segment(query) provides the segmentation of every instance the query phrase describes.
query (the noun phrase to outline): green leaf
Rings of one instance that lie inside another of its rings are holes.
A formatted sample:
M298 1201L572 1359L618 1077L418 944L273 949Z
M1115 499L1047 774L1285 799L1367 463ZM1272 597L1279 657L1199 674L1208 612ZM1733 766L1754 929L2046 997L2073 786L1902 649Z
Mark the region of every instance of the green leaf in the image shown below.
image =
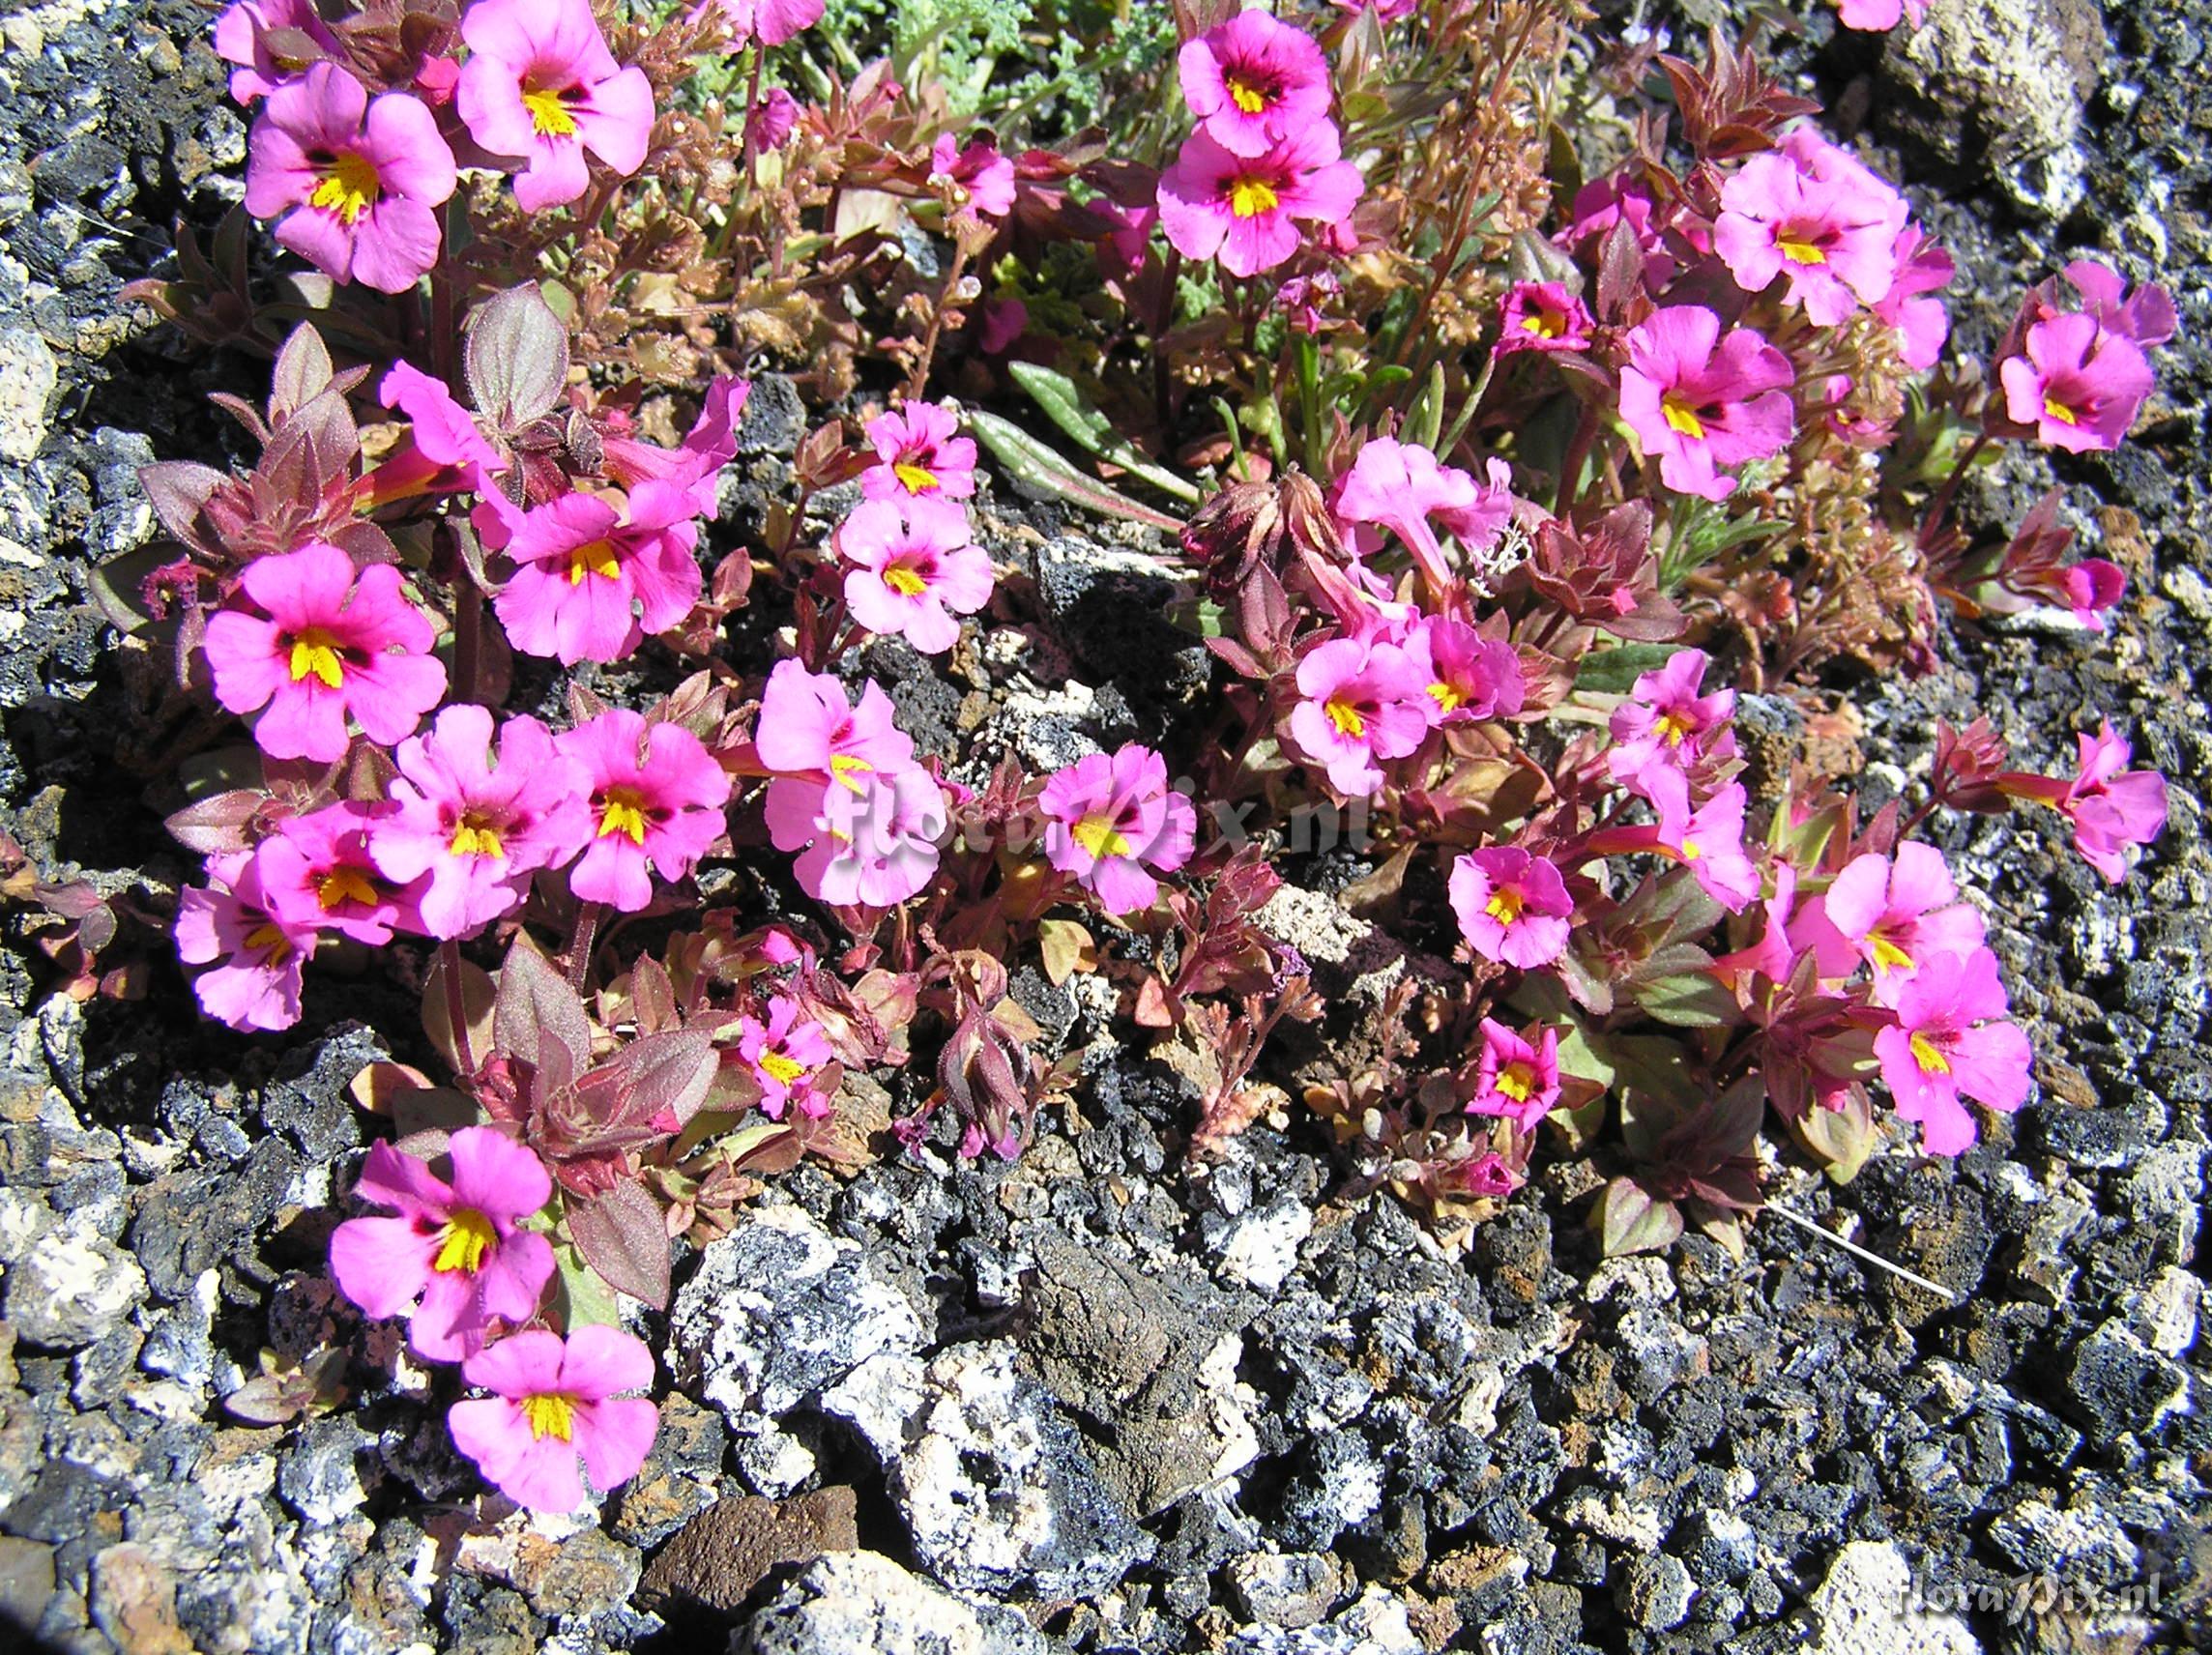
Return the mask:
M1676 1028L1706 1028L1732 1025L1742 1019L1736 1001L1710 975L1687 973L1668 975L1639 985L1632 996L1636 1004L1657 1021Z
M1583 655L1577 672L1576 689L1598 693L1624 694L1631 692L1636 677L1660 668L1681 646L1654 644L1625 644Z
M554 1248L556 1266L553 1308L564 1331L571 1332L582 1325L620 1325L620 1312L615 1293L570 1244L556 1241Z
M1086 450L1139 477L1171 497L1194 506L1202 497L1198 487L1182 478L1149 461L1115 430L1109 419L1091 403L1071 378L1040 363L1015 361L1008 365L1011 376L1067 436Z
M1592 1223L1600 1234L1603 1253L1609 1257L1664 1250L1682 1234L1682 1215L1673 1203L1655 1199L1631 1177L1616 1177L1607 1184L1592 1211Z
M1442 428L1443 408L1446 392L1443 364L1440 362L1435 363L1411 406L1399 434L1399 441L1435 450Z
M1019 490L1033 498L1048 498L1175 534L1183 527L1180 520L1125 497L1076 469L1067 459L1004 418L983 410L971 410L967 416L970 426L983 442Z

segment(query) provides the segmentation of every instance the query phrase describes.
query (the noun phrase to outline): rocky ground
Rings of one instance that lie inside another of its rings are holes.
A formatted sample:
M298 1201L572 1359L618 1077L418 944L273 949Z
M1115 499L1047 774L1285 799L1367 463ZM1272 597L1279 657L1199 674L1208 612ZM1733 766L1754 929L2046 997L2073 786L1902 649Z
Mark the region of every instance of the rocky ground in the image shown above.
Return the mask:
M140 1003L73 1002L29 947L0 949L0 1618L70 1651L712 1648L768 1651L1383 1651L2123 1649L2202 1637L2212 1562L2212 1369L2198 1341L2197 1236L2212 1059L2205 1045L2212 588L2203 343L2170 352L2148 440L2059 469L2073 522L2131 572L2133 595L2107 641L2026 625L1953 638L1933 680L1855 689L1867 792L1878 798L1925 765L1936 717L1994 716L2024 763L2062 768L2075 731L2110 714L2174 782L2172 825L2130 886L2109 890L2042 821L1963 822L1948 836L2044 1060L2037 1102L1955 1165L1888 1152L1841 1191L1782 1157L1774 1196L1945 1286L1947 1301L1766 1219L1742 1264L1696 1237L1666 1258L1599 1263L1567 1167L1451 1258L1386 1198L1353 1202L1310 1123L1263 1123L1206 1179L1181 1164L1191 1104L1169 1073L1103 1040L1093 1006L1029 982L1038 1019L1088 1060L1074 1109L1014 1167L958 1165L941 1145L844 1178L787 1176L736 1233L682 1263L672 1314L649 1326L674 1387L655 1460L597 1522L560 1526L483 1510L426 1403L359 1362L335 1411L256 1429L220 1407L271 1350L289 1360L364 1337L319 1270L363 1126L344 1087L411 1012L326 983L290 1036L247 1042L197 1025L172 967ZM0 821L46 879L81 877L150 908L190 869L169 841L85 571L151 533L132 472L157 456L219 457L226 437L201 393L238 366L188 358L118 306L117 285L160 260L173 215L207 225L236 194L245 132L202 40L207 15L181 0L56 0L0 21ZM2202 4L2161 0L2100 18L2094 0L1942 0L1919 36L1831 39L1825 14L1807 19L1791 66L1889 152L1967 276L1950 298L1966 346L1986 347L2021 287L2077 251L2101 250L2175 286L2188 339L2212 340ZM1038 763L1149 726L1203 683L1199 662L1152 639L1156 588L1120 558L1008 502L996 552L1030 570L1047 645L983 651L964 682L889 653L873 661L924 744L1017 742ZM747 419L741 496L774 488L799 428L795 398L770 381ZM2016 1614L1970 1598L2031 1576L2073 1587L2156 1585L2149 1615L2115 1598ZM1359 927L1321 895L1284 909L1318 962L1364 970ZM2052 473L2023 457L1971 503L1982 521L2015 520Z

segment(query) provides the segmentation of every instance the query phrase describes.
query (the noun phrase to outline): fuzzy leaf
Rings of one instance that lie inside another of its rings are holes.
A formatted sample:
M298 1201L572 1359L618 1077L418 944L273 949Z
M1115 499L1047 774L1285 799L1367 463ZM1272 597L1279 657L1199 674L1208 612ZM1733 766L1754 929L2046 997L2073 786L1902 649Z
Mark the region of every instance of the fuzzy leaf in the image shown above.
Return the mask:
M564 975L519 934L500 972L492 1035L499 1051L538 1061L543 1036L548 1036L566 1054L569 1075L580 1074L590 1066L592 1052L591 1029L584 1005Z
M1658 670L1679 648L1663 644L1630 643L1585 654L1578 666L1575 681L1577 690L1624 695L1632 692L1635 680L1644 673Z
M445 982L446 959L442 952L434 957L423 989L422 1019L426 1036L455 1073L468 1072L451 1022ZM479 1060L489 1052L492 1040L494 989L490 975L465 959L459 964L470 1048Z
M644 1036L629 1043L613 1060L579 1082L579 1090L593 1094L611 1093L612 1111L594 1106L594 1118L607 1123L644 1123L665 1115L671 1117L679 1129L698 1111L714 1084L720 1061L711 1033L702 1029Z
M328 349L312 324L303 322L289 334L277 355L274 366L269 403L270 418L279 423L319 394L334 379L334 363Z
M1731 1025L1742 1020L1736 1001L1706 970L1693 969L1674 972L1639 982L1630 995L1635 1003L1657 1021L1677 1028L1707 1028ZM1671 959L1680 952L1703 952L1684 944L1667 951Z
M1664 1250L1679 1237L1684 1227L1681 1215L1674 1204L1655 1199L1631 1177L1616 1177L1607 1184L1592 1211L1592 1223L1599 1231L1603 1253L1609 1257Z
M464 373L475 407L500 429L511 432L553 410L565 390L569 363L568 333L536 284L527 282L481 303L469 312L465 325Z
M569 1203L567 1215L568 1230L581 1255L609 1286L658 1310L666 1306L670 1282L670 1251L662 1210L635 1182L621 1182L594 1201Z
M1173 533L1183 527L1179 519L1129 499L1082 473L1059 453L1001 417L975 409L968 414L969 423L1021 492L1033 498L1052 499Z

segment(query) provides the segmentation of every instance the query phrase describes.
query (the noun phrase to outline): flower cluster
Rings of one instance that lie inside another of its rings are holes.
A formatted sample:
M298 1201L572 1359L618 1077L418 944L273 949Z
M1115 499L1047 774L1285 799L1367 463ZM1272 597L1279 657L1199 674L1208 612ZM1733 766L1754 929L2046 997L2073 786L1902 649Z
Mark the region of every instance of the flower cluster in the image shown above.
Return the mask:
M635 1474L654 1437L653 1365L612 1298L668 1303L671 1237L712 1240L778 1169L898 1150L1013 1156L1094 1071L1080 1043L1147 1044L1192 1089L1196 1158L1296 1096L1324 1115L1359 1188L1389 1186L1450 1231L1517 1197L1551 1142L1602 1170L1590 1217L1609 1252L1664 1246L1692 1222L1731 1243L1760 1207L1768 1118L1842 1177L1892 1135L1956 1156L2031 1097L2033 1056L2002 983L2012 945L1936 851L1936 811L2053 811L2099 878L2121 881L2166 825L2166 784L2109 725L2082 735L2074 774L2015 770L1988 724L1941 732L1924 792L1871 811L1785 734L1843 693L1822 663L1925 668L1953 617L2052 603L2094 638L2127 597L2118 563L2078 555L2055 490L2008 537L1959 521L1960 483L1994 443L2036 443L2056 461L2157 433L2153 356L2179 325L2168 294L2083 258L2028 292L1983 373L1946 360L1953 264L1896 189L1742 51L1658 58L1671 97L1641 103L1635 154L1569 191L1548 173L1574 9L1376 1L1158 8L1150 44L1098 38L1099 122L1056 149L1023 143L1047 93L925 83L851 51L799 65L823 0L712 0L604 27L588 0L488 0L346 16L304 0L236 0L215 24L235 98L253 108L244 205L321 275L273 290L245 222L140 292L199 339L283 338L264 405L219 397L260 450L251 470L147 467L169 561L106 570L117 619L175 646L164 693L197 698L206 753L170 826L206 869L176 900L173 940L206 1013L242 1031L288 1029L331 979L376 973L422 996L422 1031L448 1073L374 1063L354 1088L398 1133L369 1152L329 1255L339 1291L480 1392L450 1412L453 1442L518 1503L564 1511ZM1375 949L1313 963L1286 939L1339 900L1378 932ZM1023 728L1015 692L1062 692L1077 716ZM1918 1L1844 0L1849 27L1892 27ZM97 924L78 914L72 980L99 986ZM1163 131L1153 88L1172 73L1182 102Z

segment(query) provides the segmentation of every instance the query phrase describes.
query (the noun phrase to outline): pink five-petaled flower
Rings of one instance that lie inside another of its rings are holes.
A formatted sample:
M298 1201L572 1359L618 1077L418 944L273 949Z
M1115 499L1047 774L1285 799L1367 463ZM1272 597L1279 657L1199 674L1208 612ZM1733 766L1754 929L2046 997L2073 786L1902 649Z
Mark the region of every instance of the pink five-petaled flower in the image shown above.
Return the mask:
M1466 622L1427 617L1408 631L1404 647L1427 682L1428 716L1437 724L1455 724L1518 713L1526 700L1526 680L1517 651L1502 639L1483 635Z
M1485 1016L1480 1026L1484 1045L1477 1066L1475 1093L1466 1107L1469 1114L1507 1118L1522 1133L1532 1129L1550 1110L1560 1094L1557 1028L1545 1027L1534 1044L1516 1031Z
M1480 553L1495 545L1513 514L1509 467L1494 459L1487 483L1463 469L1441 465L1429 448L1379 437L1366 443L1336 489L1331 509L1360 557L1372 555L1382 543L1379 529L1392 529L1407 546L1434 590L1442 593L1454 577L1430 520L1435 519L1470 553Z
M2125 334L2110 330L2088 313L2055 314L2027 328L2022 354L2008 357L1998 368L2010 419L2051 445L2075 452L2114 449L2125 436L2155 379L2142 350Z
M2009 1009L1994 954L1980 947L1969 953L1933 955L1897 996L1894 1025L1877 1031L1874 1049L1901 1118L1920 1123L1924 1151L1953 1157L1970 1147L1977 1135L1974 1120L1960 1101L1963 1094L2000 1112L2013 1113L2024 1102L2031 1086L2032 1053L2026 1035L2006 1018Z
M1713 247L1745 292L1757 294L1783 277L1786 297L1822 327L1839 325L1862 305L1873 305L1888 295L1895 274L1895 247L1907 211L1902 198L1855 160L1803 127L1788 136L1781 152L1754 156L1723 184Z
M807 845L794 865L800 887L815 899L835 906L892 907L920 890L936 871L949 820L943 791L926 770L911 765L898 770L867 774L859 793L835 784L823 790Z
M1640 675L1634 684L1634 698L1613 711L1610 728L1615 745L1608 755L1609 771L1615 779L1628 782L1655 764L1685 771L1709 750L1732 750L1732 739L1725 730L1734 709L1735 691L1724 687L1706 696L1700 693L1708 659L1703 651L1686 649L1676 652L1659 669Z
M289 54L297 47L287 37L296 32L315 50L334 56L342 55L342 47L310 0L237 0L218 16L212 36L217 56L235 66L229 77L229 94L239 103L248 103L300 77L305 68Z
M1929 241L1925 229L1909 223L1900 230L1892 251L1896 274L1887 295L1871 305L1874 314L1899 334L1899 357L1909 368L1924 369L1935 365L1949 330L1948 314L1940 301L1925 296L1947 285L1955 274L1955 265L1948 252Z
M650 1388L655 1377L653 1357L642 1340L614 1326L589 1324L575 1328L567 1338L540 1328L516 1333L470 1356L463 1364L463 1377L495 1396L455 1402L449 1413L449 1427L456 1447L477 1465L486 1479L519 1506L547 1513L571 1513L584 1499L578 1459L599 1492L605 1493L634 1477L651 1450L658 1430L658 1409L651 1400L616 1393Z
M873 633L901 634L922 653L941 653L952 648L959 635L958 615L975 612L988 603L994 584L990 556L971 541L967 511L953 501L926 496L906 501L869 500L857 507L836 532L835 548L853 566L844 576L844 595L854 620Z
M1982 946L1986 924L1979 911L1958 900L1956 886L1940 853L1930 845L1909 841L1897 846L1893 859L1871 852L1852 859L1799 920L1798 940L1814 947L1820 974L1833 978L1848 975L1862 959L1873 968L1876 1002L1889 1006L1930 958L1939 954L1967 955Z
M826 8L826 0L706 0L689 14L689 20L695 21L710 10L719 10L732 29L732 49L753 41L770 47L780 45L820 21Z
M304 963L315 946L316 930L280 918L267 894L254 857L237 855L209 860L209 886L181 891L174 932L181 960L195 965L220 964L197 976L193 988L204 1012L239 1031L286 1030L299 1020Z
M371 946L390 942L394 927L414 928L419 923L412 893L394 889L375 866L368 850L368 834L382 808L348 800L286 819L278 831L260 842L255 854L260 879L273 912L284 924L307 930L325 926Z
M2095 737L2078 733L2078 773L2071 780L2007 771L1995 778L2003 792L2041 802L2065 814L2074 823L2076 850L2110 883L2118 884L2127 877L2130 847L2150 844L2165 827L2168 811L2166 779L2157 770L2126 770L2133 754L2129 743L2114 732L2108 719Z
M730 779L694 733L666 721L648 726L641 713L615 708L556 738L556 749L579 764L588 779L593 837L569 875L570 889L583 900L604 902L626 914L644 910L653 898L652 870L670 882L685 877L726 827L722 811L731 791Z
M1327 116L1331 99L1327 61L1320 45L1308 35L1261 10L1241 11L1180 47L1179 66L1182 97L1207 135L1234 156L1255 157Z
M949 132L940 133L933 146L929 181L933 189L949 191L955 206L955 217L979 224L983 218L1004 218L1015 206L1017 178L1014 163L1001 153L989 137L975 139L964 146Z
M496 768L492 762L493 715L480 705L455 705L442 710L428 734L409 739L396 752L399 774L390 785L397 809L370 827L370 855L386 877L403 885L429 875L418 901L424 931L438 939L463 938L519 904L534 871L567 862L592 836L588 776L580 765L560 753L543 724L529 716L510 717L499 730Z
M825 789L836 786L858 797L871 776L913 768L913 740L896 728L889 697L872 681L864 684L858 709L849 704L841 683L830 674L812 674L797 659L785 659L770 674L756 723L755 747L762 766L775 774L766 797L766 817L777 848L796 852L812 841Z
M1415 752L1430 726L1429 676L1412 654L1397 645L1368 639L1337 638L1315 648L1299 662L1295 680L1302 698L1291 712L1289 733L1308 760L1324 768L1332 786L1348 797L1373 795L1384 780L1378 764Z
M1562 954L1568 940L1573 904L1557 867L1550 860L1514 845L1476 850L1456 858L1448 883L1449 899L1464 938L1479 956L1528 972L1549 964Z
M1658 455L1666 486L1715 501L1728 497L1736 484L1719 470L1778 453L1790 443L1794 421L1787 390L1794 376L1789 359L1750 328L1736 327L1723 340L1719 315L1701 305L1676 305L1659 309L1627 335L1628 361L1621 370L1619 407L1648 454Z
M393 1210L398 1216L354 1218L338 1226L331 1240L331 1270L338 1289L370 1318L387 1319L414 1307L408 1340L416 1353L435 1361L456 1361L481 1349L495 1320L522 1322L534 1317L556 1263L548 1239L518 1225L543 1208L551 1195L551 1179L538 1153L492 1127L471 1127L454 1132L449 1141L451 1182L438 1177L426 1163L381 1142L371 1147L354 1193L364 1202Z
M503 552L518 566L494 601L495 612L516 649L571 665L580 660L613 662L633 651L644 636L665 630L685 617L702 593L703 578L692 551L697 539L696 502L685 486L648 479L631 489L625 512L597 496L575 490L523 512L495 489L487 490L472 517L487 547Z
M1640 771L1634 784L1656 807L1658 822L1650 848L1688 867L1700 887L1733 914L1759 899L1762 886L1761 876L1743 849L1744 815L1749 797L1741 783L1730 783L1693 811L1688 781L1678 770L1658 765Z
M272 90L251 132L245 202L248 213L263 219L284 215L276 231L276 240L337 281L357 280L386 293L405 293L436 263L441 243L437 208L451 195L457 180L454 160L427 107L408 93L388 93L373 99L345 70L326 61L313 66L303 78Z
M646 158L655 112L651 85L641 68L617 66L587 0L480 0L462 14L461 34L473 54L461 70L454 105L473 138L488 153L524 162L514 182L516 199L526 211L536 212L575 200L590 185L586 148L619 175L634 174Z
M957 435L959 414L951 405L911 401L867 422L864 434L880 462L860 474L861 491L866 500L901 500L931 497L968 498L974 494L977 450L974 440Z
M1047 857L1056 869L1074 876L1096 896L1105 913L1118 916L1150 908L1159 893L1153 872L1172 872L1187 861L1195 844L1196 811L1187 798L1170 787L1164 759L1150 747L1128 742L1112 755L1093 753L1053 774L1039 798Z
M832 1102L816 1082L817 1072L832 1060L833 1052L824 1031L814 1021L800 1022L800 1002L790 995L771 998L765 1022L750 1015L741 1015L739 1052L761 1089L760 1108L772 1119L782 1119L789 1109L795 1106L802 1117L818 1118L830 1114Z
M2177 330L2178 320L2171 298L2162 286L2152 283L2139 284L2131 294L2124 276L2099 261L2085 259L2069 262L2062 274L2081 297L2083 311L2095 317L2103 326L2146 349L2168 341Z
M1592 319L1582 299L1560 282L1516 282L1508 289L1502 307L1500 333L1496 348L1499 354L1529 350L1550 353L1586 351L1590 347Z
M335 762L348 750L348 715L372 740L386 745L405 739L447 690L446 668L428 653L435 638L431 622L403 596L398 569L379 564L358 572L350 555L328 543L311 542L295 552L258 559L246 567L240 582L245 596L264 614L226 609L209 619L204 645L217 698L229 711L246 715L267 708L255 725L255 740L271 757Z
M1341 139L1333 123L1317 118L1256 157L1239 158L1203 131L1192 133L1158 185L1160 222L1171 244L1187 258L1218 260L1234 276L1250 276L1289 260L1306 240L1298 221L1332 227L1347 218L1360 197L1364 183L1357 167L1341 160Z
M602 435L603 464L606 475L630 488L649 480L668 483L686 491L694 514L710 516L717 512L720 472L735 455L738 444L738 422L749 399L750 382L723 374L711 381L691 429L673 450L616 430Z

